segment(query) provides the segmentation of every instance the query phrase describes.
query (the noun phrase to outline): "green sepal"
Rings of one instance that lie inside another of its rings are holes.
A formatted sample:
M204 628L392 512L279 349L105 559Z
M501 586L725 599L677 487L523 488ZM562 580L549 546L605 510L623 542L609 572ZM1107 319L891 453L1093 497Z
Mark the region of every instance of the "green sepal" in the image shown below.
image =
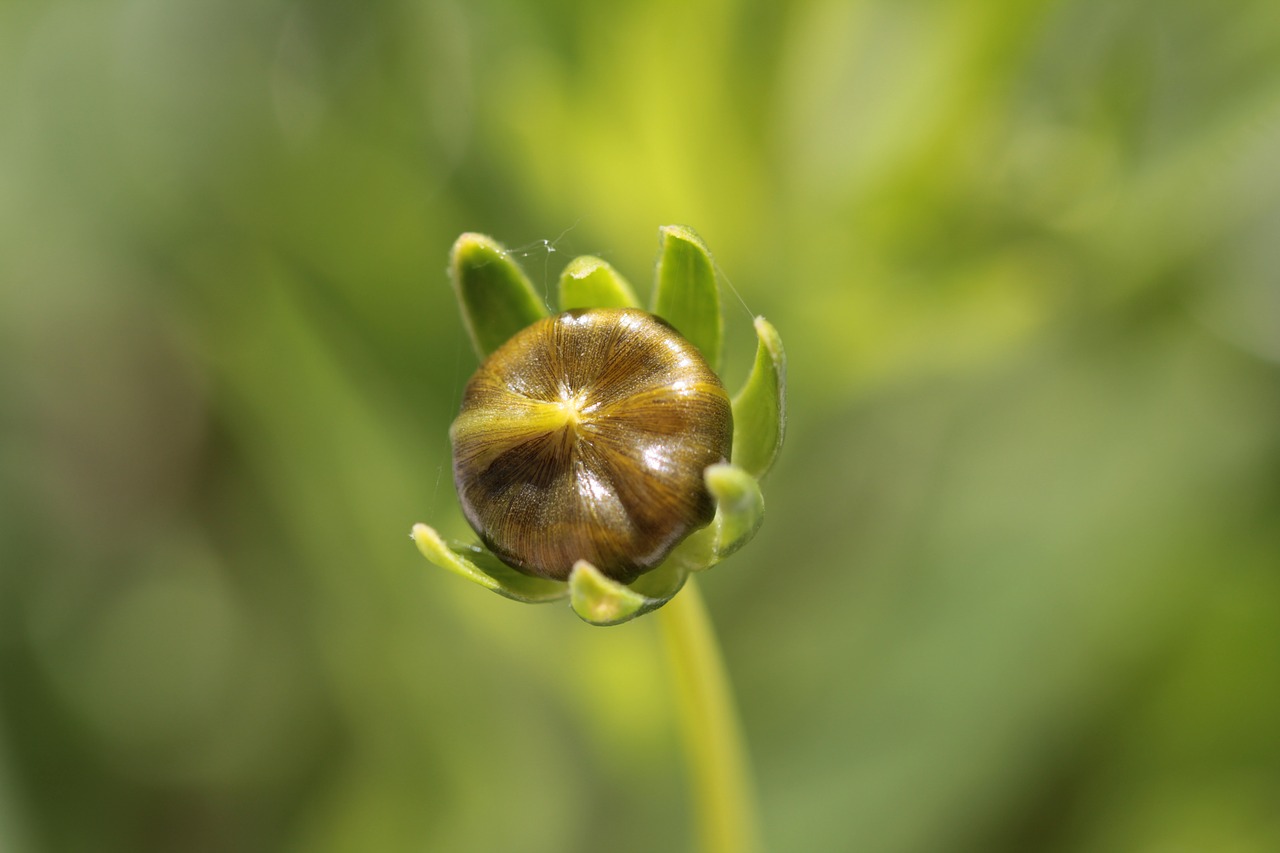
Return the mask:
M750 375L732 402L734 429L732 455L733 463L759 479L770 469L780 450L784 439L786 416L786 355L776 329L762 317L757 317L754 323L758 339L755 361Z
M762 525L764 514L764 499L757 480L738 466L726 463L709 466L704 473L704 481L717 503L716 514L709 525L691 535L674 550L668 562L688 571L700 571L717 564L750 541Z
M640 304L628 282L608 263L594 256L581 256L572 260L560 276L558 303L561 311L586 308L638 308Z
M702 239L690 228L676 224L660 227L660 249L652 301L652 312L663 318L699 348L713 370L719 371L723 333L723 322L714 263Z
M715 552L716 561L722 560L736 551L752 539L762 525L764 514L764 500L757 479L735 464L719 464L710 466L705 471L704 478L708 488L717 501L717 513L712 525L716 529Z
M433 528L420 523L414 525L411 536L421 553L432 563L482 586L502 596L526 603L542 603L562 599L570 593L566 583L525 575L507 566L481 546L446 543Z
M684 584L687 574L685 570L668 562L647 573L628 586L608 578L589 562L580 559L573 567L568 583L572 608L579 617L592 625L605 626L620 624L662 606L674 596Z
M483 361L486 357L517 332L549 314L522 269L499 243L484 235L464 232L454 244L450 259L450 272L463 319L478 357Z

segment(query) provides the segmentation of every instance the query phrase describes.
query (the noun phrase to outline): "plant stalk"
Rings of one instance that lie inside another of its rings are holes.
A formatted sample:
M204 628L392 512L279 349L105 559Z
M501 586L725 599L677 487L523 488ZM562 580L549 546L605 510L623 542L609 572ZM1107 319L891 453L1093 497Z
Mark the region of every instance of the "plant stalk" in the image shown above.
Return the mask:
M754 853L759 850L757 818L748 758L732 693L716 637L695 579L691 577L675 597L655 612L666 641L695 806L700 848L705 853Z

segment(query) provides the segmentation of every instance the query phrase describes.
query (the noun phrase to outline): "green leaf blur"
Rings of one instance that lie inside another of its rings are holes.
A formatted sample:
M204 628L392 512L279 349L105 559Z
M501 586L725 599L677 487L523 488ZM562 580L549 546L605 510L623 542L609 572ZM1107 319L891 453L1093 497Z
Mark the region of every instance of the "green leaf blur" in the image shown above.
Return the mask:
M758 781L765 841L775 851L1280 850L1280 488L1280 21L1271 2L754 2L315 2L10 0L0 17L0 851L49 851L644 851L684 849L692 823L667 669L650 619L596 631L554 607L523 607L427 566L404 534L425 517L449 540L468 536L453 495L447 430L476 359L451 293L449 249L460 232L498 234L530 279L529 311L550 305L568 258L592 254L647 291L658 225L689 222L715 248L729 389L741 388L756 345L752 316L765 315L787 342L787 445L767 482L769 519L751 545L700 579L728 660Z

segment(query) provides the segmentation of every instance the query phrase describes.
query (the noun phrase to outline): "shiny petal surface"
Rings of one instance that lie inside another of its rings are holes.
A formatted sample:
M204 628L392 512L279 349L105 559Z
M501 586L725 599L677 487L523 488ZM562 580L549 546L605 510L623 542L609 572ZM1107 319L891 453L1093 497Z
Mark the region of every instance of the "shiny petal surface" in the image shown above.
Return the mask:
M465 516L487 546L506 563L542 577L566 580L576 561L585 560L623 584L656 567L686 535L710 522L716 508L702 476L705 468L728 457L732 441L731 405L722 385L693 345L655 317L639 310L600 309L562 313L525 329L487 360L467 384L460 413L452 428L455 480Z

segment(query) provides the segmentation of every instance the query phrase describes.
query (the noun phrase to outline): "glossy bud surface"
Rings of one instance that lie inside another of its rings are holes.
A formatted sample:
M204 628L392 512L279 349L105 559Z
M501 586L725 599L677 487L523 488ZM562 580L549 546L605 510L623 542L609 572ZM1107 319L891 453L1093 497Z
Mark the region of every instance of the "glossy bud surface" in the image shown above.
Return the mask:
M729 459L733 430L731 407L725 388L695 346L659 318L635 309L575 310L544 319L522 330L492 353L467 384L459 416L451 427L455 481L465 516L488 548L505 563L529 574L564 580L577 560L586 560L615 580L628 582L658 565L685 536L710 522L716 509L702 477L707 466Z

